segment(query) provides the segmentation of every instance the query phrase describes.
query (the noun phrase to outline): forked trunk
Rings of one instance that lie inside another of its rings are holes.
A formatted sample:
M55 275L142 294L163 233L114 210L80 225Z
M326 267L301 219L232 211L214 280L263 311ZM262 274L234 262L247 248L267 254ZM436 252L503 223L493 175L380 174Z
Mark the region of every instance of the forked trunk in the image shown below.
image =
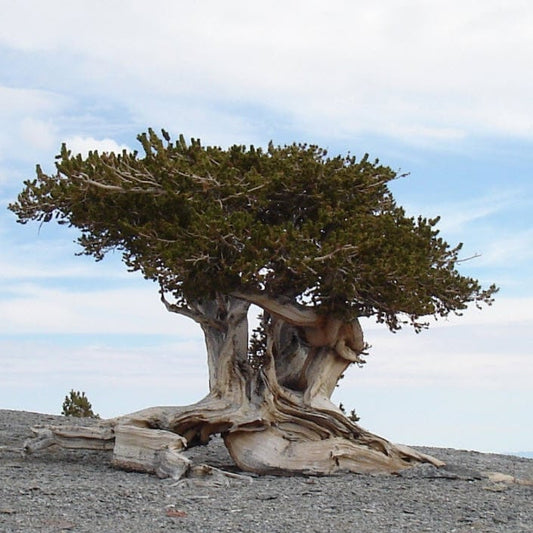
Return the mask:
M319 317L310 311L280 304L264 297L240 295L195 304L194 310L205 334L209 368L209 393L202 401L188 407L155 407L104 422L99 430L86 430L84 435L80 429L49 428L25 447L30 452L54 444L69 447L69 437L78 448L85 439L87 447L110 446L114 437L114 463L117 467L156 473L161 476L180 477L194 471L189 462L179 451L184 447L207 443L212 434L221 434L232 458L241 470L262 474L294 474L301 473L328 474L338 471L365 473L384 473L398 471L418 462L429 462L440 467L443 463L406 447L395 445L366 431L345 417L330 399L338 380L349 365L358 361L364 349L363 335L359 323L345 324L335 319ZM266 345L260 360L251 360L248 351L248 310L251 303L259 304L266 313L265 327Z

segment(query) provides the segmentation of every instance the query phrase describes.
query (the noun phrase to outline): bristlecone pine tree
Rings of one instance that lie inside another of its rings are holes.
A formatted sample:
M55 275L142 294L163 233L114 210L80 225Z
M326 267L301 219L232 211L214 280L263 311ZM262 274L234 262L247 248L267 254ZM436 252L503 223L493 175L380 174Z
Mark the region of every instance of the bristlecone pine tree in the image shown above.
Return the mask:
M373 435L348 419L330 398L341 375L352 363L361 363L366 346L358 318L373 316L393 332L408 324L419 332L428 316L442 317L465 310L469 303L490 304L497 287L482 288L477 280L460 275L456 269L461 246L452 247L439 236L436 219L411 218L395 201L387 184L398 176L393 170L366 157L330 156L318 146L299 144L264 149L240 146L225 149L203 145L196 139L187 144L182 136L174 142L164 130L161 138L151 131L138 137L145 153L91 153L85 158L71 153L64 144L56 161L57 173L48 176L37 166L37 178L27 182L17 201L9 206L21 223L56 221L80 229L79 243L84 253L102 259L108 251L121 250L126 266L158 284L161 299L168 311L189 317L201 327L205 336L209 373L209 394L196 404L185 407L155 407L100 423L98 427L47 428L25 445L29 452L51 445L113 449L116 466L178 477L194 472L187 459L178 452L184 447L207 443L211 435L220 433L235 463L244 471L268 474L355 472L395 472L422 460L439 464L437 460ZM262 324L249 340L248 317L252 303L262 309Z

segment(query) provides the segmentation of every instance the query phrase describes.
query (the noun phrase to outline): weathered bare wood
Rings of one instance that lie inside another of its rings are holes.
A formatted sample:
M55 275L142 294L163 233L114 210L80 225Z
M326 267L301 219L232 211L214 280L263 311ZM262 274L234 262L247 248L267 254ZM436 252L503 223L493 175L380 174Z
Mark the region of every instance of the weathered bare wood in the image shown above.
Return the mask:
M409 460L410 464L414 463L428 463L434 466L439 467L443 467L446 463L430 455L422 453L407 446L400 444L394 444L394 446L399 453Z
M48 427L36 427L31 429L34 434L33 438L27 440L24 444L24 452L28 454L56 445L63 448L72 449L107 450L113 450L115 437L113 429L109 427L55 426L50 426Z
M171 477L178 480L187 473L190 467L190 460L178 452L186 449L187 441L182 436L165 430L151 429L127 425L116 425L115 430L115 443L112 463L115 467L130 470L150 473L154 473L160 477Z
M113 464L119 468L150 473L176 479L191 478L203 471L208 472L208 467L196 469L182 452L189 445L206 444L212 434L221 434L234 461L242 470L257 473L292 474L299 473L328 474L339 471L362 473L394 473L420 461L442 466L440 461L405 447L393 444L361 428L346 418L337 406L332 403L331 396L340 377L349 365L358 361L365 345L358 321L347 324L333 317L319 317L312 310L284 304L265 296L219 296L215 300L195 303L194 311L205 317L201 322L208 354L210 392L202 401L188 407L154 407L107 421L95 427L53 427L36 431L36 438L25 445L28 453L56 445L70 448L113 449ZM248 334L247 313L250 303L260 304L271 313L266 350L261 366L253 368L248 361Z
M524 486L533 486L533 479L523 479L517 478L509 474L504 474L504 473L488 471L489 472L483 472L490 482L497 484L516 484Z
M241 469L262 474L274 474L299 473L325 475L345 471L362 474L395 473L412 466L413 462L430 462L437 466L443 466L444 463L404 447L400 449L392 446L388 455L366 446L338 437L321 440L300 439L296 438L290 439L287 434L274 427L262 431L250 432L234 432L225 437L225 442L232 457Z
M247 301L258 306L272 314L277 316L289 324L299 326L314 326L320 318L312 309L281 302L265 294L253 293L235 292L231 294L237 298Z

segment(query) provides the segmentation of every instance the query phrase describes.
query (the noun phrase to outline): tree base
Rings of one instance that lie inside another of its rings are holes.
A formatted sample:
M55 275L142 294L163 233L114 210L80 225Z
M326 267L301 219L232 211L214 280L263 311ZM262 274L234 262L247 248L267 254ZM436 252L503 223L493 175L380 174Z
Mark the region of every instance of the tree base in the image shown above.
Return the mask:
M220 478L221 472L206 465L196 466L182 453L188 446L207 443L211 434L221 433L232 459L242 471L256 474L283 475L328 475L339 472L349 472L361 474L386 474L395 473L420 463L429 463L439 467L444 466L443 462L404 446L393 444L358 427L356 437L313 435L296 418L291 422L269 422L239 408L220 408L220 402L214 401L219 410L210 402L205 400L187 408L151 408L131 415L103 421L94 427L71 426L54 426L34 429L35 436L24 443L24 452L30 454L55 445L65 448L113 451L112 465L120 469L154 474L159 477L179 480L215 474Z

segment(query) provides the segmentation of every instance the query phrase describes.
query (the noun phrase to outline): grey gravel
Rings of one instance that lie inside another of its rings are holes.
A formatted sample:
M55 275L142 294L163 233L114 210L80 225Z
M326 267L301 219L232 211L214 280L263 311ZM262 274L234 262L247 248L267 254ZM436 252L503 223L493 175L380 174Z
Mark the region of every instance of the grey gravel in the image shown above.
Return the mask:
M19 454L23 441L31 435L31 426L64 423L90 424L94 421L16 411L0 410L0 532L117 532L140 533L160 531L207 532L447 532L533 532L533 486L491 482L485 472L498 471L525 480L533 480L533 460L501 455L437 448L417 448L447 462L447 467L439 469L424 464L396 476L369 476L342 474L329 477L256 477L250 482L232 478L225 487L198 483L177 485L173 480L161 480L153 476L116 470L110 466L111 453L50 449L25 458ZM238 473L220 439L216 438L207 446L188 451L193 460Z

